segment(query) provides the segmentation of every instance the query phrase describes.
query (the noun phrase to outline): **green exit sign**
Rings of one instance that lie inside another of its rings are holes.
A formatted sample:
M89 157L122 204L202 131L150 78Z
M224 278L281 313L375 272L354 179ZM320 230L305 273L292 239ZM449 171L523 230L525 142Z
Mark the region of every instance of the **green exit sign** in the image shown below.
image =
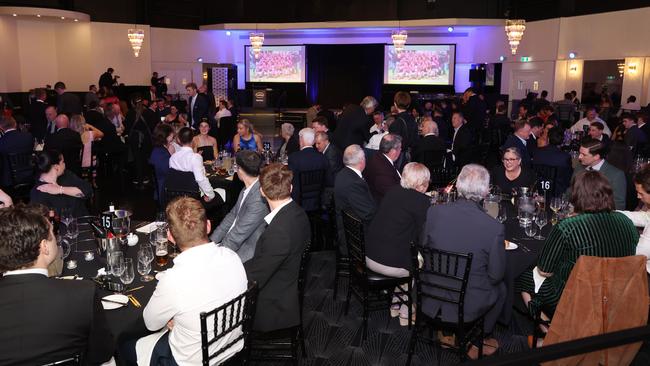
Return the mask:
M605 78L608 80L614 80L615 79L614 76L610 75L609 75Z
M520 58L521 62L530 62L531 60L531 58L527 56L524 56Z

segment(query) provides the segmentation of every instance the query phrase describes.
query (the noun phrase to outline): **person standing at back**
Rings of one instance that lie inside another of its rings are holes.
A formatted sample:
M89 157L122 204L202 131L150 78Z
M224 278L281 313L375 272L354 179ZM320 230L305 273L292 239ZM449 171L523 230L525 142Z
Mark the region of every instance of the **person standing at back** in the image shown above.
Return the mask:
M407 111L411 103L411 97L409 93L402 91L398 91L394 97L394 105L397 110L397 115L395 116L395 120L388 129L389 133L400 135L402 139L402 152L395 164L398 170L401 170L404 164L410 161L410 157L411 149L418 136L418 126L412 114Z

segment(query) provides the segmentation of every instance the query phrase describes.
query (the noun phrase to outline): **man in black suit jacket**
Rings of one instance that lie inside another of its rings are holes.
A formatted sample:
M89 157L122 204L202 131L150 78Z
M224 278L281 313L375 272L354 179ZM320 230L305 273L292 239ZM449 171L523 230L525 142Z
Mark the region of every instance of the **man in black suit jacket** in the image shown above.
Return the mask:
M362 175L366 165L365 154L362 148L358 145L351 145L344 150L343 159L343 164L346 166L336 175L334 189L338 234L340 249L341 253L347 253L345 242L341 211L347 211L352 213L361 220L366 228L369 226L376 212L376 204L368 186Z
M25 112L25 116L31 127L30 130L33 136L39 141L43 141L45 137L48 122L45 111L48 106L46 102L47 94L45 90L41 88L37 88L35 91L36 101L28 105Z
M327 159L313 147L315 135L313 128L303 128L299 133L299 139L300 151L294 152L288 156L288 167L293 173L291 197L296 202L307 212L317 210L321 208L321 202L320 202L322 191L314 192L302 192L301 181L301 174L305 172L316 171L322 171L324 179L326 177L328 166Z
M188 120L192 128L198 129L198 126L202 119L209 119L208 113L209 107L209 102L204 94L199 94L195 83L189 83L186 87L189 96L188 101Z
M401 153L402 149L402 139L399 135L387 134L382 137L380 144L379 151L370 158L363 175L367 182L375 201L379 204L388 190L394 186L400 184L401 177L395 164Z
M34 142L32 135L28 133L20 131L16 129L16 120L12 117L8 117L0 116L0 128L4 134L0 140L0 156L2 159L2 178L1 182L2 186L7 187L12 184L11 172L8 155L11 153L23 154L33 152ZM17 177L20 183L31 178L29 177Z
M454 112L452 116L452 123L453 131L451 148L447 151L451 153L451 158L455 166L461 167L472 162L474 147L474 134L470 127L465 122L463 114L459 112Z
M562 144L564 136L562 131L559 127L554 127L548 131L549 144L544 147L538 148L536 153L532 160L532 165L542 165L557 168L557 172L556 181L551 183L554 185L553 191L557 195L563 193L568 189L573 172L571 156L566 152L560 150L559 146Z
M64 83L59 81L55 84L54 89L58 95L57 102L57 110L59 114L65 114L69 116L76 114L82 114L82 104L80 99L77 95L67 92L66 91L66 87Z
M529 151L527 147L531 129L529 122L526 120L517 120L515 123L515 132L507 138L505 143L502 145L501 149L502 151L508 148L513 147L517 148L520 151L522 159L522 164L525 168L530 166L531 158Z
M604 124L600 122L596 121L590 124L589 133L588 132L590 138L600 141L604 144L609 147L611 140L609 136L605 134L604 133Z
M259 290L253 330L261 332L265 332L292 327L300 324L300 304L298 296L298 281L300 264L302 253L311 236L309 220L303 209L290 198L292 174L288 167L276 163L263 168L260 177L261 192L268 202L271 211L264 219L268 226L258 240L253 258L244 264L248 279L257 282Z
M463 104L462 109L464 115L467 121L467 125L476 133L482 129L486 119L487 104L475 93L474 89L470 87L465 92L463 96L466 102Z
M438 128L437 123L433 121L432 117L426 115L422 122L421 132L422 136L415 144L412 151L412 160L423 164L429 168L436 166L442 166L446 152L446 144L442 139L438 137Z
M315 139L315 146L318 151L324 155L328 163L328 167L325 182L325 187L333 188L336 175L343 167L343 160L342 154L338 147L330 142L328 134L324 132L317 132Z
M109 67L105 73L101 74L99 79L98 84L101 89L110 89L115 85L117 84L117 80L120 76L113 76L114 69Z
M334 133L333 141L341 150L345 150L349 145L356 144L361 146L368 140L370 135L367 124L367 117L362 107L358 105L351 104L345 108L337 124L337 127Z
M396 134L402 137L402 148L404 152L409 151L416 140L418 135L418 127L414 118L407 110L411 103L411 98L409 93L401 91L395 94L394 99L394 105L397 109L398 113L395 117L395 121L390 126L388 130L391 134ZM400 167L401 167L401 164L396 164Z
M537 140L541 134L543 130L543 126L544 122L541 117L534 117L529 120L529 122L531 129L529 137L526 144L526 147L531 158L534 156L537 150Z
M642 130L638 128L635 116L629 113L624 113L621 115L622 123L625 127L624 141L633 154L643 150L648 142L648 137Z
M0 210L0 265L0 272L5 273L0 280L0 347L0 365L43 365L67 359L76 354L82 355L82 365L95 365L107 362L113 355L113 338L108 327L95 285L92 281L76 281L48 278L48 266L58 258L59 253L52 227L40 211L32 207L13 207Z
M46 137L44 149L58 150L63 154L66 165L66 168L79 175L81 166L80 157L80 152L83 146L79 133L69 128L69 119L64 113L57 116L55 121L57 130L53 135Z

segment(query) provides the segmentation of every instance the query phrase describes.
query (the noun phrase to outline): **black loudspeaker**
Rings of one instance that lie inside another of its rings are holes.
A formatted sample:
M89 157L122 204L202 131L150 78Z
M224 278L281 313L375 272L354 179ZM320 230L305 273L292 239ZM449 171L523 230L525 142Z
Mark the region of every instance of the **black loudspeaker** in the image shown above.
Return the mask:
M485 68L481 68L477 69L472 68L469 72L469 81L473 83L485 83L486 79L486 72Z

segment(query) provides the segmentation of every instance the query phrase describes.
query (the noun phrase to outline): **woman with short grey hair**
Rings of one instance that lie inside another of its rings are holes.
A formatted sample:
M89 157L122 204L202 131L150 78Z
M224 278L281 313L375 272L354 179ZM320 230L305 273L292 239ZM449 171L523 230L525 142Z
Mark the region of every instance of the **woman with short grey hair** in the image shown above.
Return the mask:
M403 188L408 189L412 189L422 193L426 192L430 182L430 171L425 165L417 163L408 163L404 168L402 174L400 184Z
M278 159L286 155L287 156L294 152L299 151L299 145L298 140L294 133L295 132L295 128L292 124L288 123L283 123L281 126L281 136L284 141L280 148L278 149L277 154Z

